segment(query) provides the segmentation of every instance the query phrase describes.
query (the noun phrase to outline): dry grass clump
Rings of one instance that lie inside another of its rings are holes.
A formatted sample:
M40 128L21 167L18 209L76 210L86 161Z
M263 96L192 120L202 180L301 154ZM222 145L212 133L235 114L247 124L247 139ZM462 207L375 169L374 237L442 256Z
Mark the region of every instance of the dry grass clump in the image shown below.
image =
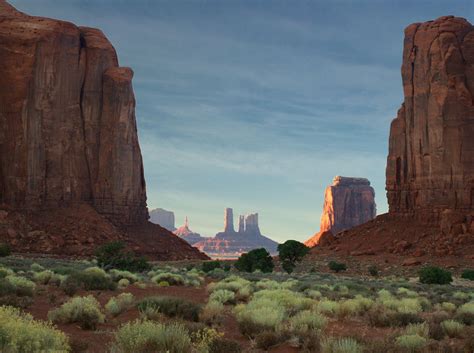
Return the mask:
M129 308L133 306L134 301L134 297L133 294L129 293L123 293L115 297L110 298L110 300L106 303L105 308L106 313L112 316L117 316Z
M48 319L54 322L61 323L79 323L83 329L95 329L98 323L104 323L104 316L100 309L100 305L96 299L92 296L87 296L85 297L75 297L71 299L58 308L51 310L48 314Z

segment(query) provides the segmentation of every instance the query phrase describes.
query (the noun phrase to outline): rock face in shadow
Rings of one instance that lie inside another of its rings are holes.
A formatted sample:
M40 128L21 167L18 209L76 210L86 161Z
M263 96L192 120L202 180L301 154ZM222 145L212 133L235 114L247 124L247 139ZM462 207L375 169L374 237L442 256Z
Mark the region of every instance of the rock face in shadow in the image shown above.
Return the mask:
M135 114L135 101L132 86L132 69L119 67L116 53L113 47L100 30L75 26L68 22L28 16L17 11L4 1L0 2L0 202L18 209L38 210L68 206L78 202L87 202L114 223L126 225L142 223L147 220L146 195L141 153L138 141Z
M116 53L112 45L100 30L76 26L68 22L31 16L21 13L4 1L0 0L0 214L0 241L9 244L15 252L48 253L63 255L90 255L103 243L120 240L126 242L133 249L154 259L169 260L208 258L181 239L159 226L148 222L144 174L135 116L135 100L132 85L133 70L119 66Z
M334 235L338 233L369 221L376 217L375 193L368 179L364 178L359 178L336 176L333 180L333 184L326 188L323 210L321 217L320 227L320 231L304 243L308 246L312 246L317 245L320 241L321 236L330 237L329 233Z
M462 216L472 213L474 209L474 28L466 19L447 16L433 21L412 24L405 29L402 71L404 101L391 125L386 176L386 185L390 214L411 215L424 222L435 224L440 223L444 211L448 210Z
M223 258L227 257L232 258L237 257L241 254L257 248L264 248L272 254L277 252L278 243L262 235L259 228L258 219L258 213L239 216L239 225L237 233L234 229L233 216L233 210L230 208L225 209L224 224L224 231L218 233L212 238L205 238L201 241L192 245L212 257Z

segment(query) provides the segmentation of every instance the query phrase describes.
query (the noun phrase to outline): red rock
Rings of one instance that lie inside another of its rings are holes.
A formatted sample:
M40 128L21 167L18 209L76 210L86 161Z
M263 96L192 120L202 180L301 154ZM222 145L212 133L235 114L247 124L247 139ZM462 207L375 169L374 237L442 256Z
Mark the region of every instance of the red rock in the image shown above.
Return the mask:
M402 262L402 266L416 266L421 264L421 261L419 259L415 258L407 258Z
M357 178L336 176L333 181L333 184L326 188L323 210L321 217L320 227L320 231L304 243L308 246L314 246L319 243L319 239L324 232L329 231L333 234L336 234L371 220L376 217L375 193L368 180L364 178Z
M437 223L443 210L448 209L462 214L474 210L474 118L474 38L474 27L465 19L447 16L429 22L413 24L406 28L403 54L402 75L405 100L390 128L389 153L386 174L386 184L390 214L411 214L424 221Z

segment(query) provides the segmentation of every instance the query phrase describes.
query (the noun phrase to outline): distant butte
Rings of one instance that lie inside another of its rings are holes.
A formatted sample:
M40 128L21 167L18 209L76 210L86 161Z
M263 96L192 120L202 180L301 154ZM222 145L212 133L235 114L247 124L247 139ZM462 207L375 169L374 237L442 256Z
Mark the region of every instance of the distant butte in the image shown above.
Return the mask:
M330 238L331 236L343 231L372 220L376 215L375 193L368 179L364 178L360 178L337 176L333 180L333 184L327 187L325 193L323 211L321 216L320 231L305 242L306 246L314 246L318 244L322 236Z

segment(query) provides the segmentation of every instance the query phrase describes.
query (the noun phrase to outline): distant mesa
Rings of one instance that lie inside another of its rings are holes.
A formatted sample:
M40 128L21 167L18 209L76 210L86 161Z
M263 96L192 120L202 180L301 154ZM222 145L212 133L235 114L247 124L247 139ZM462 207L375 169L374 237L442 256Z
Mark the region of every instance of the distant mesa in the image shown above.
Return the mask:
M189 220L186 216L184 225L180 227L174 231L174 234L178 236L192 245L204 240L204 238L198 233L192 231L189 227Z
M351 177L336 176L333 180L332 185L326 187L323 210L321 217L320 230L304 243L308 246L315 246L320 242L322 236L327 237L367 222L375 218L376 214L375 193L368 179Z
M216 234L214 238L209 238L193 245L212 257L229 258L238 256L241 254L257 248L265 248L272 254L276 254L278 243L262 235L259 228L258 219L258 213L239 216L238 232L234 229L233 212L232 208L225 208L224 231Z
M175 223L175 216L173 212L160 208L156 208L149 212L150 218L150 222L157 224L168 230L172 232L176 230Z

